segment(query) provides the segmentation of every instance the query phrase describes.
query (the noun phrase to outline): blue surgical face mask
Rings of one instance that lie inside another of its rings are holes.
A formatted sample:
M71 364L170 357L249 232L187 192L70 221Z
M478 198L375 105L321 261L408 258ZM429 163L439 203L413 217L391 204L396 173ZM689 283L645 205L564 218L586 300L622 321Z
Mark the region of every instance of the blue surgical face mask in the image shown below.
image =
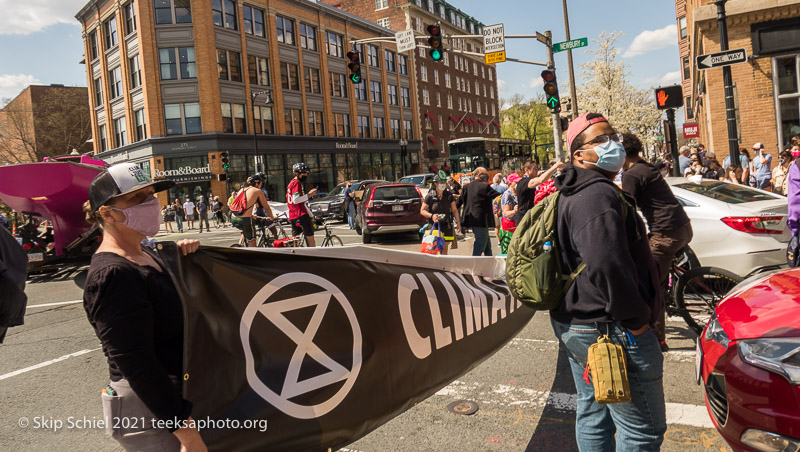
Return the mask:
M626 156L625 150L621 143L609 140L607 143L599 145L593 148L599 159L597 163L584 161L584 163L594 165L601 169L614 173L617 173L623 166Z

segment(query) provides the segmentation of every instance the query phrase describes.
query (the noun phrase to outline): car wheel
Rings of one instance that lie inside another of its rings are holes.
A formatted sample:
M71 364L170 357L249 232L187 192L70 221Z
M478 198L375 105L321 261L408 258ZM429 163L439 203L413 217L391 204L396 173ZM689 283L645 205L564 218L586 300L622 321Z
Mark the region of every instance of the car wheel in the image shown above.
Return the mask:
M362 241L364 244L368 244L372 243L372 234L371 234L365 230L364 229L362 236Z
M362 231L363 232L359 221L356 219L354 226L355 230L358 235L362 235Z

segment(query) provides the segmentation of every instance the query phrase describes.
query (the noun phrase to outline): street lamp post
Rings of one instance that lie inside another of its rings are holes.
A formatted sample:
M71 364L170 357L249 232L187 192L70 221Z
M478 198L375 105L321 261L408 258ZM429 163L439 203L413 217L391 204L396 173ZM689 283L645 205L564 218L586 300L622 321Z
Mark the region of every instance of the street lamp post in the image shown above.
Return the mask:
M261 159L259 153L257 135L256 129L255 108L255 101L258 96L263 94L266 95L265 105L268 105L272 103L271 91L267 90L261 91L254 91L250 93L251 101L251 112L253 127L253 139L255 154L256 166L257 172L263 172L265 168L261 164Z
M399 143L401 151L401 159L403 176L407 175L406 162L406 158L408 141L404 139L400 139Z

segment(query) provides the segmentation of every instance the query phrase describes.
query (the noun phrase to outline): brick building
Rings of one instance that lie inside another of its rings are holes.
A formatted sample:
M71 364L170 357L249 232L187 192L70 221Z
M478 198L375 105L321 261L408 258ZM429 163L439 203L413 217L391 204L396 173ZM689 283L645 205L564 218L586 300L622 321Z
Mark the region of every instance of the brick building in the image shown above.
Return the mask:
M749 57L747 62L731 66L736 108L737 130L740 146L749 149L755 142L763 142L768 152L774 154L783 149L792 136L800 135L800 38L800 0L728 0L726 6L729 49L745 48ZM712 0L676 0L676 9L680 31L683 82L687 122L698 121L700 133L700 141L719 155L728 155L728 140L723 77L721 68L699 71L696 66L696 57L720 51L719 31L717 23L717 9Z
M91 144L87 141L91 136L87 88L83 87L67 87L55 84L50 86L30 85L0 110L0 165L41 161L43 157L68 154L74 150L82 154L92 151Z
M406 57L396 55L393 44L381 44L381 51L396 61L392 67L364 65L365 84L353 85L347 81L346 44L350 40L377 37L394 37L390 31L329 6L303 0L152 0L126 1L92 0L75 16L82 24L92 113L95 150L106 162L131 161L139 164L156 177L179 182L162 200L212 194L227 199L229 191L239 187L249 174L265 169L270 197L283 202L293 163L304 161L312 168L308 184L326 192L345 179L366 178L397 179L403 172L399 139L409 139L407 170L419 170L420 131L415 98L401 105L395 92L415 90ZM228 151L231 166L227 171L222 169L221 154Z
M499 115L499 98L495 66L485 65L482 57L460 53L460 51L482 53L483 38L453 38L444 40L445 51L443 60L439 62L432 61L425 48L418 48L411 61L415 69L422 147L422 168L437 166L450 157L450 167L456 172L462 169L471 170L473 156L478 154L461 151L450 156L447 141L470 137L499 138L501 133ZM439 0L327 0L322 1L395 31L414 29L416 36L427 36L427 26L439 22L444 35L481 35L484 24L447 2ZM484 155L480 155L483 165L499 169L500 151L497 141L488 142ZM418 39L418 44L428 44Z

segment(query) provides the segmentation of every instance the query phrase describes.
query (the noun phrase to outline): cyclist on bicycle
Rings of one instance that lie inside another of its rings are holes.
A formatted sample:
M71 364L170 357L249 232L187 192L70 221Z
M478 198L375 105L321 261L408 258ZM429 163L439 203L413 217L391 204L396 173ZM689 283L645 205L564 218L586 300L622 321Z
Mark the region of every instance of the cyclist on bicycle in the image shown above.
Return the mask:
M429 233L436 234L440 228L442 236L445 238L445 246L441 253L444 255L448 254L449 246L454 240L454 224L459 233L461 233L460 219L454 195L447 187L447 176L443 170L440 170L433 180L434 189L430 190L424 200L420 212L422 216L429 219L429 223L433 225Z
M255 231L253 224L253 206L258 205L263 207L270 220L276 220L272 212L265 196L261 189L263 183L263 179L261 175L257 174L247 178L247 185L240 190L244 191L246 199L246 206L241 215L232 215L231 222L234 226L242 230L242 234L245 240L247 247L256 247Z
M214 196L212 204L212 210L213 214L217 220L218 226L226 227L226 220L224 215L222 211L223 206L218 196Z
M308 199L316 194L317 188L313 189L306 193L303 184L307 179L309 168L306 164L301 162L293 165L293 171L295 176L287 187L287 201L289 213L289 217L292 227L292 235L297 237L302 231L309 247L315 247L314 230L312 222L313 216L310 209L307 204Z

